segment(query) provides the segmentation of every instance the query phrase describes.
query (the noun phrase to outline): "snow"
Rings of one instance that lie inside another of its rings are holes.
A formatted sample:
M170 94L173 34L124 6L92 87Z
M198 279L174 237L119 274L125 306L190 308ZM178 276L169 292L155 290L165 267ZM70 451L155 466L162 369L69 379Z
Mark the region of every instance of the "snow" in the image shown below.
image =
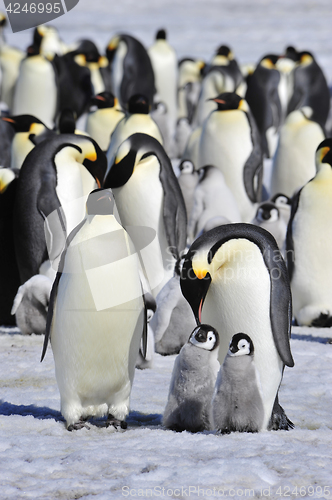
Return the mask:
M236 433L218 437L213 431L195 434L171 432L162 428L161 419L167 400L168 388L175 356L163 357L156 354L153 368L144 371L136 370L127 430L112 432L102 420L89 424L90 428L71 433L66 430L59 409L59 394L55 379L52 353L50 347L44 360L40 364L43 336L22 336L17 329L0 328L0 383L1 389L0 412L0 499L72 499L76 498L101 500L139 496L169 498L243 498L331 498L328 487L332 482L332 360L331 329L304 328L294 327L291 344L295 365L292 369L286 368L279 395L281 404L295 425L295 430L249 434ZM79 4L69 13L53 22L66 43L71 43L80 38L92 38L102 51L115 32L127 32L137 37L147 46L152 44L156 30L166 26L169 39L180 57L191 55L209 60L216 48L223 43L230 45L241 64L254 63L264 54L283 51L286 45L293 44L298 48L312 50L331 84L332 80L332 39L331 34L332 0L157 0L122 0L117 2L80 0ZM24 48L31 42L32 30L10 35L7 28L6 37L8 43Z

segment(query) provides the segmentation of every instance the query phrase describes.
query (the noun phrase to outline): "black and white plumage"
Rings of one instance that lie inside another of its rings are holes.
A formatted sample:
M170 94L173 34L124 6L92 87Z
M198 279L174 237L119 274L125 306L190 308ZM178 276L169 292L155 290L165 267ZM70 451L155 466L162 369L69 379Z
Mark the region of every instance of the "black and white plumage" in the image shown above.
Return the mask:
M222 364L227 353L230 341L235 332L245 331L251 338L255 346L255 360L262 386L264 413L263 429L272 428L289 428L290 424L281 407L275 403L285 364L290 367L294 365L289 343L292 316L291 311L291 295L287 269L273 236L262 228L249 224L238 223L224 225L211 230L195 240L185 257L181 273L181 284L182 292L192 307L197 323L203 322L210 323L222 333L220 340L219 359Z
M144 338L143 352L146 348L146 317L139 273L139 263L134 245L126 232L113 215L114 207L114 200L110 190L97 190L90 193L87 202L87 215L68 237L51 294L42 359L43 359L50 339L55 363L56 378L61 398L61 412L65 419L68 430L79 429L85 425L82 419L97 416L108 416L108 424L126 426L125 419L129 411L129 400L142 334Z
M317 148L316 157L317 174L293 197L291 215L288 227L286 242L287 261L292 291L294 317L299 325L304 326L330 327L332 323L332 302L331 283L332 275L330 261L330 253L332 238L331 226L332 212L332 138L324 140Z
M145 250L144 264L146 277L150 283L150 287L155 298L162 287L173 275L175 265L186 245L186 211L182 193L168 156L159 141L148 135L136 133L131 136L121 144L116 154L115 161L105 179L104 187L112 189L121 221L125 228L132 226L139 227L145 226L152 229L155 237Z
M203 324L196 327L191 334L188 341L182 348L175 361L169 391L168 399L163 418L163 425L168 428L179 432L183 431L198 432L206 430L212 430L212 408L211 404L217 375L219 369L218 354L219 336L217 331L211 325Z
M212 100L218 108L211 112L203 124L198 146L198 159L195 165L197 169L208 165L212 165L220 169L224 176L226 183L231 190L236 200L243 222L250 221L255 211L255 204L261 200L262 194L262 185L263 163L261 143L257 128L246 101L235 93L226 93L219 95Z
M250 337L243 333L237 333L232 338L228 352L218 374L215 391L212 404L213 410L213 425L215 429L223 434L237 431L242 432L259 432L262 428L264 417L264 411L258 374L255 367L254 356L254 346Z

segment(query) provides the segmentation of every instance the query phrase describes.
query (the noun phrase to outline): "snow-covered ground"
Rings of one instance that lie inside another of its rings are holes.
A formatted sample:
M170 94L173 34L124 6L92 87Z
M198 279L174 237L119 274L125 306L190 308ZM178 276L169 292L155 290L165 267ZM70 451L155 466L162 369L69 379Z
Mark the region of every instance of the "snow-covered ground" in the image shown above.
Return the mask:
M191 498L201 497L249 498L332 498L332 345L327 342L332 336L332 329L294 328L291 344L295 365L292 369L286 368L280 392L280 401L288 416L295 424L295 430L249 434L236 433L223 437L210 433L176 433L162 429L161 418L167 399L168 387L175 356L164 358L156 354L153 370L136 371L127 431L113 433L100 422L76 432L67 432L59 410L59 395L55 380L52 352L50 348L42 365L40 360L43 338L33 335L25 338L15 329L0 328L0 499L103 499L132 497ZM157 28L165 27L178 56L195 56L209 60L216 48L223 43L230 45L241 64L254 63L264 54L283 51L286 45L294 44L298 49L311 49L332 84L332 0L124 0L113 2L106 0L80 0L79 4L69 13L53 22L66 43L71 43L80 38L92 38L102 51L115 32L127 32L137 37L147 46L152 44ZM7 29L7 42L23 49L31 42L32 30L11 35Z
M43 338L35 335L25 337L13 329L9 331L2 328L0 332L1 353L0 357L1 389L0 414L0 499L105 499L137 496L169 498L206 497L249 498L331 498L332 488L324 488L332 485L332 345L327 342L332 330L311 328L294 328L291 345L296 367L292 369L286 368L280 392L280 402L295 425L292 431L265 432L258 434L235 433L225 436L218 436L213 433L177 433L161 428L161 418L167 399L168 387L175 356L163 357L156 355L153 369L136 372L127 431L112 432L100 421L90 425L90 429L67 432L59 410L59 395L55 380L52 351L48 350L44 362L40 363Z

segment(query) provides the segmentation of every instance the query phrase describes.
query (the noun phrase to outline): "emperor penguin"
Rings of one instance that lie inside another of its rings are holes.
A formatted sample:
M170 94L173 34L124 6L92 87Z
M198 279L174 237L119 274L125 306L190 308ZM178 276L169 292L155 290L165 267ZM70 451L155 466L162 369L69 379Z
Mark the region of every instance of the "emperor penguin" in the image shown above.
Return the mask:
M278 193L283 193L291 198L294 193L315 176L316 171L315 162L315 153L318 146L324 139L325 135L321 125L313 119L313 110L308 106L291 112L287 117L285 122L280 130L278 146L273 160L270 191L272 196Z
M285 243L288 223L290 218L291 202L290 198L285 195L279 193L267 201L260 203L255 216L251 222L254 224L263 228L270 232L274 237L283 255L285 254Z
M324 129L328 117L330 106L330 94L328 85L324 74L312 53L307 51L303 51L298 54L298 61L293 71L293 79L294 83L293 92L288 105L288 113L297 109L308 106L313 110L311 119L318 123Z
M101 56L95 43L87 39L85 39L80 41L77 47L72 52L73 59L80 67L87 67L90 73L93 95L101 93L108 90L109 84L107 78L105 82L105 74L104 70L108 67L108 60L105 56Z
M245 88L244 85L244 80L240 69L232 51L228 46L222 44L218 49L210 65L205 66L204 71L204 75L195 115L194 122L195 126L201 126L214 108L211 99L220 94L228 92L235 92L243 97Z
M15 133L14 128L7 122L0 118L0 135L1 139L0 162L0 167L5 168L11 168L11 147L12 143ZM1 118L5 118L1 114L0 112Z
M282 108L278 90L280 81L280 73L276 66L279 56L272 54L264 56L259 62L254 71L248 78L247 89L245 96L246 100L255 119L260 134L263 151L267 158L273 158L276 148L278 139L279 129L282 119Z
M254 346L250 337L244 333L237 333L232 338L227 355L219 371L212 403L213 411L213 427L219 432L223 434L239 431L240 432L258 432L262 429L264 418L264 410L260 386L259 376L255 367L254 350Z
M19 273L15 255L13 232L13 213L14 211L18 172L8 168L0 168L0 273L1 277L0 282L0 325L15 325L15 319L10 313L14 298L20 283Z
M19 170L29 152L34 148L36 144L56 134L43 124L43 122L36 117L31 115L19 115L17 116L2 117L1 120L10 124L15 134L11 143L11 157L10 168Z
M46 276L39 274L30 278L27 282L20 286L14 299L11 314L15 315L16 323L22 334L27 335L34 333L35 334L44 334L46 330L46 323L47 313L52 285L52 280Z
M317 148L316 157L316 164L317 172L313 179L306 183L293 199L291 217L289 221L286 244L287 260L293 299L293 309L296 322L302 326L332 327L332 296L331 289L332 269L330 265L330 250L332 234L330 221L332 216L332 138L324 140Z
M59 35L58 30L54 26L48 25L40 25L35 28L33 36L33 40L34 44L38 45L40 54L46 57L47 59L52 60L56 54L60 56L67 52L67 48L65 44L61 39Z
M91 191L101 185L106 169L106 157L95 141L90 138L73 134L61 134L40 143L30 152L21 168L17 186L16 197L13 219L13 225L15 249L20 276L21 284L40 272L40 267L44 261L51 260L56 273L57 265L67 235L84 219L86 198Z
M219 366L218 357L219 335L215 328L207 324L201 324L193 330L187 342L182 348L175 361L170 384L168 400L163 417L163 425L172 430L179 432L185 431L196 432L208 431L213 429L212 418L212 399Z
M121 109L117 100L112 93L106 91L92 97L90 101L90 110L87 118L85 130L99 145L103 151L107 151L113 131L121 119L125 117L125 113Z
M199 170L200 175L199 180L194 192L194 200L191 212L188 216L188 238L191 243L195 238L204 228L207 222L212 218L221 216L226 218L230 222L241 222L241 217L236 200L232 192L226 183L223 174L218 168L211 165L207 165Z
M147 51L140 41L133 37L127 34L118 34L112 38L107 47L106 53L111 66L111 73L112 89L114 94L118 99L123 109L134 94L142 94L146 97L151 107L155 92L155 80L154 73L150 58Z
M12 114L17 115L28 114L33 115L40 119L49 128L53 129L58 102L58 89L56 72L53 63L43 56L38 53L28 51L27 56L21 63L19 73L14 92Z
M211 112L205 121L199 138L198 151L198 162L196 168L212 165L220 169L224 176L226 183L235 197L243 223L251 220L255 212L257 203L261 201L262 193L262 185L263 163L261 144L257 128L246 101L235 93L223 93L211 100L217 105L217 109Z
M188 220L189 219L194 201L194 195L195 189L199 181L199 171L195 170L194 164L189 160L182 160L179 166L180 173L178 177L178 180L185 203L187 215Z
M205 61L187 57L180 60L178 64L178 121L185 118L189 124L192 124L200 92L202 79L202 71L205 66Z
M127 114L118 123L112 133L108 149L106 154L108 162L108 170L113 163L116 153L116 152L121 144L123 142L130 136L136 133L142 133L147 134L155 138L163 145L163 139L160 130L158 126L150 114L151 108L147 98L142 95L138 94L131 96L127 104Z
M0 42L0 62L1 82L0 101L5 103L11 111L12 110L14 89L19 73L20 64L26 54L21 50L15 47L9 45L5 42L2 31L7 21L6 17L2 14L1 15L0 23L2 40Z
M291 426L278 401L277 396L285 365L292 367L294 364L289 343L292 316L291 309L291 294L287 270L275 240L269 232L251 224L238 223L224 225L210 230L194 241L185 257L181 273L181 288L183 294L191 306L198 324L202 322L211 324L221 332L219 354L219 360L222 364L228 352L229 344L235 332L247 332L255 346L255 362L261 383L264 414L262 429L287 429Z
M178 62L176 52L168 42L165 28L157 31L155 43L148 49L148 54L150 58L155 78L155 84L156 90L155 101L164 103L166 107L166 112L162 120L158 121L158 112L154 117L163 133L165 149L170 155L174 151L175 145L175 132L177 120L177 91L178 69Z
M87 213L81 224L76 227L67 239L66 248L62 255L58 273L52 289L48 312L46 333L42 355L43 360L50 339L55 363L55 372L61 400L61 412L66 422L67 429L71 431L85 426L84 420L91 417L108 417L107 425L126 427L125 419L129 412L129 402L136 361L142 336L146 334L146 324L141 284L139 274L139 261L133 244L126 232L113 215L114 200L110 190L98 190L91 192L87 200Z
M181 191L170 161L165 151L159 141L149 135L137 133L132 135L120 145L117 151L114 162L105 178L104 187L112 189L121 221L125 228L145 226L152 229L155 235L152 242L144 249L144 257L145 275L150 284L152 295L155 297L168 280L173 276L175 265L186 245L186 226L187 222L185 205Z

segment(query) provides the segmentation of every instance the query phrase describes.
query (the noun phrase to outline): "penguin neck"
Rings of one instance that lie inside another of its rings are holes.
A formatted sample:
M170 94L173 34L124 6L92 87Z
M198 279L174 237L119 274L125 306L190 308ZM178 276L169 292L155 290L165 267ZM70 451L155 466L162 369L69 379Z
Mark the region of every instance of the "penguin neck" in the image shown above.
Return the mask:
M324 163L319 166L318 171L313 181L313 182L317 183L327 183L331 184L332 182L332 168L329 164L325 163Z

